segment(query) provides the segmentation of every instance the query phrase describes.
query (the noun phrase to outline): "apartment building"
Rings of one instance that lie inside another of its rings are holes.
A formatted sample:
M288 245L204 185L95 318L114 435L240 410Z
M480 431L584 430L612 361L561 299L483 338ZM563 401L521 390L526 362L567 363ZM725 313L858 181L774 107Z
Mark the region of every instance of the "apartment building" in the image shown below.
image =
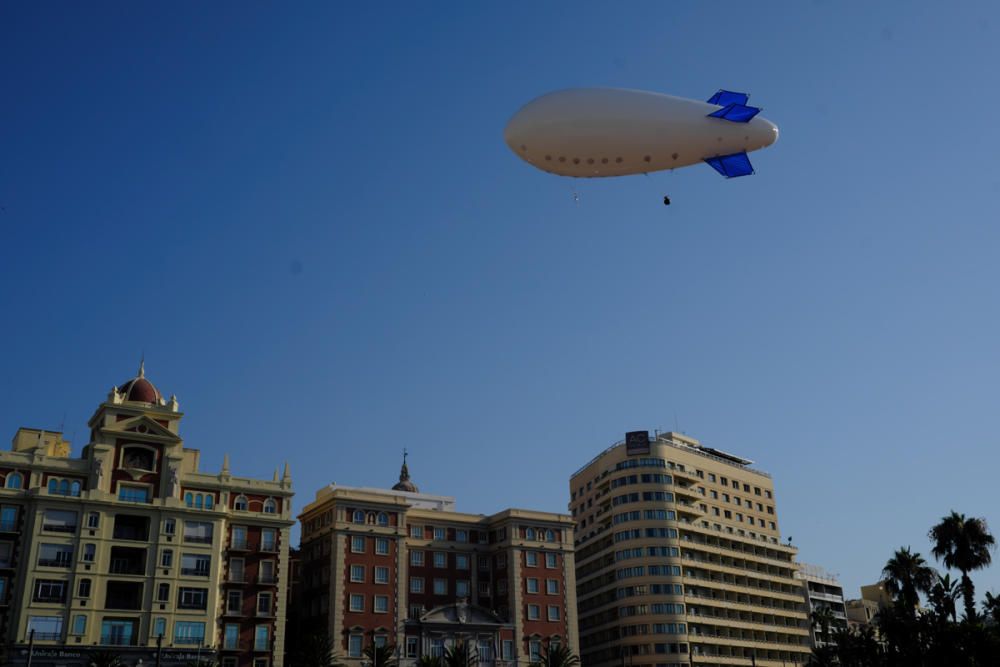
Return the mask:
M751 460L700 444L698 440L673 432L654 435L642 431L630 433L583 466L570 479L570 512L577 522L576 555L577 600L582 664L588 667L628 665L658 667L745 665L776 667L805 663L810 653L810 632L801 581L796 578L795 548L781 541L774 487L770 475L751 467Z
M401 665L415 665L422 655L441 655L461 642L477 653L480 661L512 666L539 659L546 650L562 645L578 653L573 548L573 522L568 515L510 508L489 516L456 512L454 498L421 493L410 479L405 457L398 484L389 490L331 485L320 490L300 514L302 533L298 618L308 632L329 632L344 663L360 666L366 645L395 644Z
M827 630L830 634L829 640L838 629L846 628L848 623L847 610L844 599L843 590L836 576L817 565L799 563L800 568L796 573L796 578L803 582L803 592L806 603L806 609L812 621L812 613L826 609L830 609L830 622ZM822 646L826 643L822 638L823 629L814 622L811 625L813 647Z
M85 667L95 651L113 651L128 664L182 665L197 659L216 659L225 667L279 667L283 664L284 611L277 591L284 591L291 515L292 486L288 469L269 482L232 476L227 456L219 473L199 472L199 450L185 447L178 431L182 416L176 396L165 400L140 367L138 375L112 390L89 421L90 439L79 458L70 458L70 444L58 433L22 428L15 435L11 451L0 452L0 626L8 651L4 664L27 665L30 643L32 667Z

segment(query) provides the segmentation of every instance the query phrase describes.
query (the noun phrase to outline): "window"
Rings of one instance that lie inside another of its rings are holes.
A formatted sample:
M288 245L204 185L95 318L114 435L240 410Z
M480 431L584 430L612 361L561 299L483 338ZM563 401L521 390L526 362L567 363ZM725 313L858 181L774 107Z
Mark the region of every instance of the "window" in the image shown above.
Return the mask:
M461 542L468 542L468 531L463 529L456 529L456 541Z
M502 659L506 661L511 661L513 658L513 640L502 640Z
M78 519L77 513L72 511L56 510L44 510L42 530L48 532L71 533L75 533L77 529Z
M260 592L257 597L257 616L270 616L272 613L272 594L269 592Z
M409 619L419 619L423 612L423 605L411 605L409 611Z
M265 625L259 625L255 627L254 644L254 650L265 650L269 647L270 631L269 626Z
M374 600L373 611L377 613L388 613L388 596L380 595L375 595Z
M248 549L247 536L247 527L243 526L237 526L233 525L231 529L231 548L235 549L244 550Z
M207 589L199 588L180 587L179 592L179 598L178 607L181 609L192 609L205 610L207 607Z
M91 593L91 579L87 578L83 579L80 579L78 586L78 597L85 598L89 598Z
M387 555L389 552L389 539L380 537L375 539L375 553L379 555Z
M546 593L550 595L555 595L559 593L559 581L554 579L546 579Z
M200 554L182 554L181 567L181 575L190 576L208 577L210 572L211 562L211 556Z
M87 527L91 529L95 529L99 527L100 518L100 514L97 512L89 512L87 522Z
M224 628L224 649L237 649L239 642L239 625L235 624L226 624Z
M6 488L13 489L22 489L22 477L20 473L14 472L8 475L6 479Z
M424 551L410 551L410 564L413 566L424 566Z
M119 484L119 491L118 500L127 502L148 503L150 500L150 488L143 486L132 486Z
M384 512L380 512L377 516L377 525L382 526L388 526L389 522L388 515Z
M539 593L539 582L537 578L528 578L526 581L526 587L527 593Z
M360 658L362 654L363 636L358 634L351 634L349 638L348 657Z
M350 566L350 581L357 583L363 583L365 579L365 567L362 565L355 564Z
M497 586L498 594L502 595L506 594L507 590L507 580L503 579L497 582Z
M424 579L419 577L411 577L410 582L410 591L413 593L424 593Z
M456 569L469 570L469 559L468 555L462 554L456 554Z
M275 529L265 528L261 530L261 550L271 552L276 551L276 533Z
M161 557L160 566L164 568L168 568L172 567L173 559L173 551L170 549L166 549L161 552Z
M553 605L549 605L547 609L549 621L559 621L561 618L561 610L559 606Z
M67 568L71 565L73 558L73 550L72 545L64 544L43 544L39 544L39 550L38 565L44 567L54 567Z
M167 583L160 583L158 586L157 600L161 602L168 602L170 598L170 585Z
M546 530L545 533L545 541L550 542L554 542L555 540L555 535L553 531L551 530Z
M364 536L351 536L351 549L352 553L365 553L365 541L366 541Z
M446 535L445 528L441 527L433 527L433 540L446 540Z
M263 505L263 512L269 514L276 514L276 503L274 499L268 498Z
M539 620L540 616L540 606L535 604L528 604L527 607L527 618L530 620Z
M434 579L433 590L434 595L447 595L447 580L443 579Z
M204 501L204 506L206 510L212 509L214 504L214 497L210 494L206 494Z
M772 492L769 490L765 490L764 492L766 498L771 499L772 497Z
M162 637L166 635L166 619L162 617L159 617L155 619L153 627L153 637Z
M538 563L538 553L533 551L527 551L525 555L526 555L526 566L531 567L535 567Z
M234 502L234 511L248 511L248 500L244 495L239 495Z
M419 638L414 636L406 636L406 645L405 654L407 658L417 658L418 648L418 642Z
M18 508L14 506L3 506L0 510L0 530L11 532L17 530Z
M360 524L364 524L365 520L365 516L363 511L359 510L355 510L353 513L352 518L353 523Z
M467 581L461 580L456 582L456 597L461 598L465 598L469 596L469 582Z
M52 580L40 579L35 581L35 586L33 599L37 602L65 602L66 584L67 582L59 580Z
M506 568L506 554L500 553L502 554L497 555L496 560L497 569L502 569Z
M447 554L443 552L433 552L433 564L435 568L447 568Z
M351 594L349 604L349 610L355 612L362 612L365 610L364 603L364 595L360 594Z
M374 582L377 584L387 584L389 580L389 567L376 566L374 569Z
M184 521L184 530L183 541L187 543L192 543L211 544L213 535L213 524L204 522Z
M546 564L546 568L554 569L558 567L558 559L557 554L553 553L546 553L545 556Z
M241 614L242 610L242 592L238 590L233 591L229 591L227 595L226 611L230 614Z
M175 519L165 519L163 525L163 532L168 535L175 535Z
M536 540L536 534L534 528L528 527L525 531L525 539L530 540Z
M204 643L205 633L205 622L187 622L175 621L174 638L174 644L191 645L200 645Z
M531 640L529 643L529 651L530 661L534 663L539 663L541 660L541 641L535 640Z
M29 616L27 632L34 630L36 640L58 640L62 638L62 628L63 620L62 616Z
M486 581L479 581L479 591L480 596L487 597L491 596L490 582Z
M409 531L411 538L422 539L423 537L423 527L415 525L411 525Z

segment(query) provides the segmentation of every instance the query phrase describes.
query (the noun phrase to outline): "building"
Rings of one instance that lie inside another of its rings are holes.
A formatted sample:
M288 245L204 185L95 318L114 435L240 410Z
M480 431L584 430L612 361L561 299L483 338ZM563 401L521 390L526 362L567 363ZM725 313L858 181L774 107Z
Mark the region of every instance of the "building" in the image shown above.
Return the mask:
M812 621L812 612L819 612L823 609L829 609L831 614L828 630L831 640L834 632L839 628L847 628L847 610L845 604L842 587L836 577L819 566L801 563L800 567L795 576L803 582L803 594L806 601L806 610L810 615ZM812 643L813 647L825 645L822 635L823 629L812 622Z
M754 665L778 667L804 663L810 654L809 624L793 547L781 542L773 484L769 474L753 469L749 460L701 444L695 439L676 433L657 434L652 440L647 432L633 432L594 458L570 477L570 510L577 523L576 558L577 597L582 665L589 667L608 665L689 666Z
M158 651L161 666L181 665L198 658L218 658L224 667L279 667L283 664L284 613L277 592L284 591L291 516L292 482L286 465L283 478L263 481L232 476L227 459L218 473L199 472L199 450L185 447L178 430L182 416L176 397L166 400L147 378L141 365L136 377L113 389L89 421L90 441L79 458L70 458L70 445L60 434L21 428L14 437L12 451L0 452L0 626L8 648L7 665L26 665L28 641L33 641L33 667L84 667L93 651L112 650L130 664L156 664Z
M881 608L892 606L892 595L886 590L884 582L880 582L861 587L861 599L847 600L845 604L849 627L856 628L872 625Z
M454 498L421 493L410 479L405 454L399 482L390 490L332 485L321 489L301 513L301 624L311 633L327 632L346 665L361 665L365 646L395 644L401 665L414 665L422 655L439 655L460 643L478 652L480 661L512 665L538 658L545 650L561 645L577 653L576 618L572 520L566 515L511 508L489 516L456 512Z

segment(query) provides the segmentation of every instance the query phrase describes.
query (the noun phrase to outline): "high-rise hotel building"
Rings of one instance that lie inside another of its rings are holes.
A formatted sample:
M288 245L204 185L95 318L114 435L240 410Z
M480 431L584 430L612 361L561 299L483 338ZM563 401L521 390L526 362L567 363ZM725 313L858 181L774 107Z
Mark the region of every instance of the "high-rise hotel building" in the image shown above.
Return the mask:
M656 667L752 665L774 667L805 663L810 653L810 629L800 580L796 579L795 549L781 540L774 489L770 475L752 468L749 460L701 444L696 440L678 433L662 433L651 439L647 432L635 432L598 455L570 478L570 508L577 523L576 572L581 658L585 667L630 665Z
M478 655L479 662L501 667L538 661L547 651L560 645L578 653L573 550L573 522L568 515L510 508L491 515L459 513L452 497L420 493L410 479L405 459L398 483L391 489L362 488L333 485L323 488L301 512L302 535L297 617L304 633L328 633L342 662L349 666L360 667L365 661L363 650L370 645L395 644L400 666L414 666L422 656L443 656L446 650L462 643Z
M178 430L182 416L175 396L165 400L140 368L138 376L113 389L89 421L90 439L79 458L70 458L70 445L58 433L19 428L10 451L0 452L0 631L7 656L0 656L0 665L28 665L31 643L31 667L86 667L95 652L110 651L127 663L176 667L200 659L216 660L223 667L279 667L283 664L284 596L291 515L291 479L286 466L283 477L267 481L232 476L227 458L220 472L199 472L199 451L185 447Z

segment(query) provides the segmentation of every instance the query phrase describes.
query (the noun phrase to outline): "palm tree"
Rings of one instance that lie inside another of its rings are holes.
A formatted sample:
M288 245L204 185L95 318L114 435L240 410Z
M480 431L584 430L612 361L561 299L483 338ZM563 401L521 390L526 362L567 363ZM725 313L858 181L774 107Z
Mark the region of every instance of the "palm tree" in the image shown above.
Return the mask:
M535 663L530 663L530 667L575 667L580 664L580 659L577 655L573 654L569 647L559 644L555 646L549 645L539 657L539 661Z
M443 662L442 657L426 654L420 656L417 662L418 667L443 667Z
M124 667L121 657L118 654L111 651L98 651L91 655L88 667Z
M995 625L1000 625L1000 595L995 596L991 593L987 591L983 606L985 614L992 619Z
M297 667L343 667L336 656L334 643L329 634L325 633L306 634L295 651L293 664Z
M886 588L906 610L907 615L913 617L919 602L919 592L928 593L932 586L936 573L926 562L919 553L913 553L907 547L897 550L884 567L882 574Z
M825 644L830 644L830 628L835 622L835 618L832 609L827 606L821 606L811 612L810 616L813 627L820 629L820 635L821 641Z
M959 595L958 582L951 580L950 575L946 574L944 577L938 576L937 581L932 588L928 596L930 604L936 613L943 619L951 618L952 622L956 622L957 618L956 601Z
M377 645L371 643L364 649L363 654L371 663L373 667L396 667L397 661L395 656L396 650L395 645L389 644Z
M995 544L995 539L989 532L985 519L977 518L967 518L962 514L952 511L952 513L931 529L929 535L934 545L932 553L950 569L957 569L962 573L961 584L964 601L966 620L973 621L976 616L974 594L974 586L968 573L989 566L991 562L991 550Z
M478 651L469 648L465 641L459 639L454 645L446 648L442 662L444 667L476 667L478 660Z

